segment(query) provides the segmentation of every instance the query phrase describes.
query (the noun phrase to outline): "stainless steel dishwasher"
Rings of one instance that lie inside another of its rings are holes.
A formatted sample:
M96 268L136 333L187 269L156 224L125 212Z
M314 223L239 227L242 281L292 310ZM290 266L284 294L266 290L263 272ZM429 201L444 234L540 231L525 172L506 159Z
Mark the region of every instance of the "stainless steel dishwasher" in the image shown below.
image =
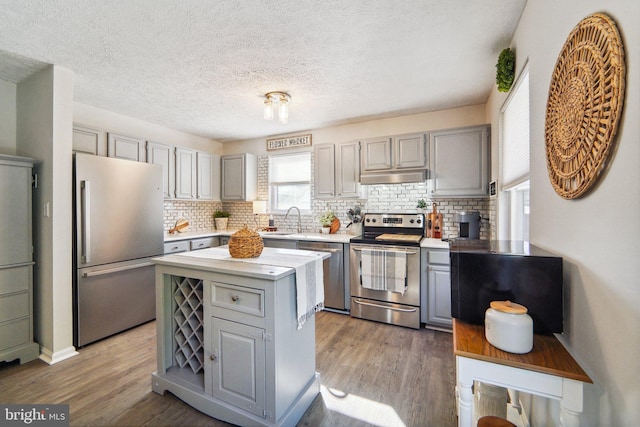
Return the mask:
M325 308L346 311L345 293L344 270L343 244L339 243L318 242L306 241L298 241L298 249L331 253L330 257L324 260L324 266L323 270L324 280L325 304Z

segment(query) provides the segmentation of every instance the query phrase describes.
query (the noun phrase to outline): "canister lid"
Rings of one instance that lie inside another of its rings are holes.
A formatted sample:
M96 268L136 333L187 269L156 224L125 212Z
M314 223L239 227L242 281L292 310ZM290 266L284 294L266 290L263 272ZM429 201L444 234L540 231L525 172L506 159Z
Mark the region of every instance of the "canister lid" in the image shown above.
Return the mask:
M490 307L495 310L507 313L514 314L526 314L528 310L525 306L513 302L506 300L508 301L493 301L490 303Z

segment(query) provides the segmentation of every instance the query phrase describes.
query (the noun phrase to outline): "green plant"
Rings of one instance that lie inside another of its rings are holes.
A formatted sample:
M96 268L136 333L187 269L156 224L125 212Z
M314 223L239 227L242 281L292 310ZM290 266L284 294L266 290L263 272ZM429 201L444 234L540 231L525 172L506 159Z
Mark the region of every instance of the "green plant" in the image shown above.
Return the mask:
M508 92L513 84L515 73L515 53L510 48L506 48L500 53L496 67L496 82L498 86L498 91L503 92Z
M427 204L425 200L424 199L420 199L417 201L417 205L416 208L421 209L425 209L427 208Z
M232 215L228 212L218 210L214 212L213 217L216 218L227 218L231 216Z
M320 222L323 227L327 227L331 226L331 224L336 217L333 211L329 210L320 216L319 219Z

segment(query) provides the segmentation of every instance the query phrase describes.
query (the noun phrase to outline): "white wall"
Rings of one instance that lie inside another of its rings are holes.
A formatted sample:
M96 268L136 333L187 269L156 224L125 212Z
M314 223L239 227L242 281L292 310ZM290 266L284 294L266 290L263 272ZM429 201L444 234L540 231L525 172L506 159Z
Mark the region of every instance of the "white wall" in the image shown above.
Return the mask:
M74 123L84 125L88 127L100 129L110 132L132 137L141 138L150 141L206 151L222 155L222 144L213 140L179 131L109 111L85 104L75 102L73 108L74 115L73 119Z
M586 386L582 426L636 426L640 418L640 335L637 330L640 318L640 120L640 1L612 0L605 3L594 0L537 0L528 2L512 43L517 55L517 73L528 59L530 68L531 198L531 241L563 257L565 261L565 332L560 338L593 379L595 384ZM625 106L609 167L591 192L579 199L570 201L561 198L554 192L547 175L544 140L545 111L550 81L557 57L569 33L581 19L594 12L605 12L616 21L624 42L627 69ZM494 91L487 104L487 114L494 128L492 152L497 154L497 123L504 96ZM495 166L493 176L498 176ZM537 420L539 426L545 421Z
M41 347L41 358L49 363L55 363L76 354L73 346L71 221L72 217L71 194L72 172L71 140L72 134L73 72L60 67L51 66L20 83L17 88L17 123L16 154L35 158L39 161L35 168L39 178L39 186L34 192L34 256L36 264L34 268L35 326L35 338ZM49 205L49 216L44 215L44 205Z
M312 144L335 143L372 137L451 128L484 124L488 122L485 116L485 104L481 105L431 112L363 122L298 132L290 135L312 134ZM273 137L231 142L224 143L224 154L235 154L247 152L259 155L264 155L268 153L266 149L266 140L289 135L284 135L273 136ZM310 151L307 149L301 149L297 151ZM281 150L289 152L296 150Z
M15 155L16 143L16 96L17 88L15 84L0 80L0 154Z

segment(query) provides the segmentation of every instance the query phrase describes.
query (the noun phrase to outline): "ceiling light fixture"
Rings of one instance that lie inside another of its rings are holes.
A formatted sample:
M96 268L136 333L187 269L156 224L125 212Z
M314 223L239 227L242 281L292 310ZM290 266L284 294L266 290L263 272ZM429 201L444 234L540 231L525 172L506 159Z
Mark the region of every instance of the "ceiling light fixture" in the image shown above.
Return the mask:
M279 122L285 124L288 122L289 112L289 104L291 100L291 96L289 94L282 92L270 92L265 95L264 108L264 120L272 120L274 117L274 108L275 104L278 104L278 116Z

